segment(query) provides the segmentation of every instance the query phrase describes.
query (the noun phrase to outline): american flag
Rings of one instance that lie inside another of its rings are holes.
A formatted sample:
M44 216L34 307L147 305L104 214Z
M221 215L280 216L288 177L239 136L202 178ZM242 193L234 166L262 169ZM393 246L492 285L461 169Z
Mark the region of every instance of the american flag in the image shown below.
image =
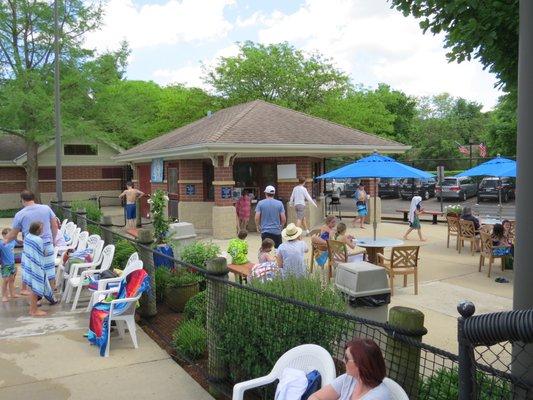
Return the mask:
M459 152L465 155L469 155L470 153L468 148L469 147L465 146L462 145L458 147Z
M487 155L487 146L482 143L480 143L479 146L479 153L480 157L485 158Z

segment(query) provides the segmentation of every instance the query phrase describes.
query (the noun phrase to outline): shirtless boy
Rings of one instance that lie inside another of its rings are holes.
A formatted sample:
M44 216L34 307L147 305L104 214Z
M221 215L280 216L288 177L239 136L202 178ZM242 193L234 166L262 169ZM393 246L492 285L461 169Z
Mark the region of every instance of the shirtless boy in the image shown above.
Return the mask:
M136 202L137 198L141 197L145 194L139 190L134 188L132 182L126 182L127 189L122 192L119 196L119 198L126 197L126 204L125 208L126 214L126 228L131 229L135 228L136 216Z

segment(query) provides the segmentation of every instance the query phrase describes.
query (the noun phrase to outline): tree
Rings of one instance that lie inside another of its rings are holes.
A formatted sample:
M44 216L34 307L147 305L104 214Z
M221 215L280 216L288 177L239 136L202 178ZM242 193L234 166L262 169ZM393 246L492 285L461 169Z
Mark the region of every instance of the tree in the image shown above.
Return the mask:
M2 0L0 4L0 122L1 132L15 134L25 139L27 146L27 187L39 196L37 155L39 145L53 139L53 68L54 58L53 53L54 35L53 12L50 1L40 0ZM73 76L78 76L84 62L91 52L83 49L82 42L84 34L97 28L101 20L102 11L99 4L94 5L82 0L58 0L60 20L60 61L70 76L70 86L76 91L83 87ZM82 101L87 100L89 93L85 93ZM63 85L68 78L61 81Z
M279 104L297 110L306 112L311 107L322 102L333 94L343 94L349 87L349 77L335 68L330 61L317 54L313 54L308 56L286 43L267 45L257 44L249 41L240 45L240 51L238 55L233 57L222 57L214 68L206 72L205 81L213 86L217 92L232 104L261 99Z
M484 140L488 148L488 152L492 156L499 154L510 156L516 155L517 125L517 106L516 102L517 98L516 93L510 93L500 97L495 110L491 112L487 131L484 136Z
M495 0L488 2L476 0L391 0L392 6L403 12L406 16L410 14L421 19L420 26L424 32L429 30L434 34L445 33L445 47L450 50L447 56L450 61L460 62L474 58L479 59L483 66L496 75L500 84L509 92L517 87L518 65L518 46L519 0Z

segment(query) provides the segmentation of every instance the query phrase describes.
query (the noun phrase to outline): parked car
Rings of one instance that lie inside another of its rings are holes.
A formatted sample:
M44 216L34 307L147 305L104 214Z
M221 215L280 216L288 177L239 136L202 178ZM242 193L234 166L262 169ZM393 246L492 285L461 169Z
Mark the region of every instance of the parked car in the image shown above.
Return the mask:
M493 177L485 177L481 182L479 186L477 198L478 203L484 200L492 200L499 201L500 197L502 202L508 202L510 199L515 197L515 183L514 179L505 177L501 178Z
M406 178L401 181L400 190L400 195L402 199L410 199L415 196L418 195L422 197L422 199L427 200L430 198L435 196L436 182L434 178L423 179L413 178Z
M337 180L334 179L326 181L325 192L327 194L331 194L336 193L339 198L344 191L345 189L345 182L342 180Z
M382 178L378 184L379 188L378 192L380 197L387 197L400 198L400 189L401 183L400 179L392 178Z
M360 180L350 179L345 183L344 192L345 196L348 198L353 198L357 189Z
M442 199L456 199L464 201L468 199L467 198L475 196L477 193L477 185L473 178L467 177L448 177L443 180L442 187L437 186L436 192L436 196L439 201L442 195Z

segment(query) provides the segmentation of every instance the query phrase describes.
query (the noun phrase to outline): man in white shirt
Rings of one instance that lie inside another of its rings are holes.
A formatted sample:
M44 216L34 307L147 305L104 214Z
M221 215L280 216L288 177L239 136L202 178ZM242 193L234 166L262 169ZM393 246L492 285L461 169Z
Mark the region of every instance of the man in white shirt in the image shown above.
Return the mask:
M305 216L306 201L307 201L317 207L317 205L308 192L305 186L306 179L303 177L299 177L299 185L295 186L292 192L290 199L290 203L294 205L296 213L296 226L304 228L307 234L309 234L309 231Z

